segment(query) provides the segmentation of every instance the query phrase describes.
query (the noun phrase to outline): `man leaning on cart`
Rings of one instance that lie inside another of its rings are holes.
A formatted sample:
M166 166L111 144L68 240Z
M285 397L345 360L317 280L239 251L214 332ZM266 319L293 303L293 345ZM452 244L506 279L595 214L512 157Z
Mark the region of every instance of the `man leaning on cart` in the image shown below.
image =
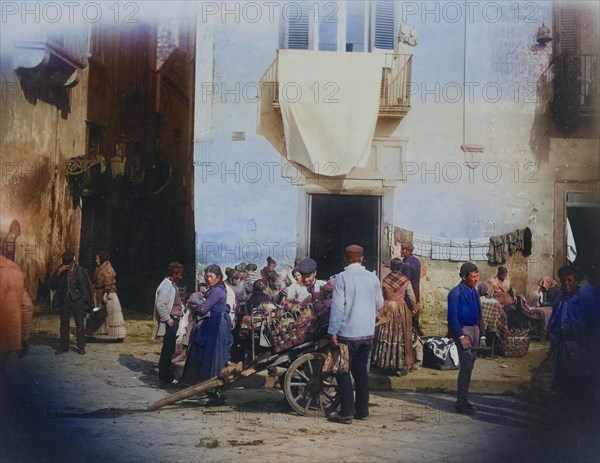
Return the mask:
M337 379L341 407L339 413L333 412L327 420L351 425L353 417L353 406L355 406L354 419L366 419L369 414L368 366L374 333L377 311L382 307L384 302L380 283L377 276L363 267L363 248L357 245L350 245L345 250L345 258L348 265L343 272L336 276L328 330L330 341L334 346L340 343L347 344L350 358L350 372L341 373ZM354 379L356 391L356 398L353 397L351 374Z

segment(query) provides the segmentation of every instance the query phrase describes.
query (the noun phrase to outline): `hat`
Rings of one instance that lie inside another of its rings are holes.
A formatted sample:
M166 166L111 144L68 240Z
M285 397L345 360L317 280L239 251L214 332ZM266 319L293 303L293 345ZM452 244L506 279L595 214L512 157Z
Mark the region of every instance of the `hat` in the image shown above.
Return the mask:
M64 264L68 264L72 263L75 259L74 253L72 251L68 250L62 254L62 263Z
M351 245L345 248L345 256L347 261L352 261L357 262L363 257L364 253L364 251L362 247L357 245Z
M182 264L176 261L169 263L167 270L175 272L183 271L183 267L184 268Z
M298 263L297 268L301 275L308 275L316 271L317 267L317 262L310 258L306 258L304 259L303 259Z
M460 267L459 276L461 277L468 276L471 272L475 272L478 271L478 268L474 263L470 262L466 262Z

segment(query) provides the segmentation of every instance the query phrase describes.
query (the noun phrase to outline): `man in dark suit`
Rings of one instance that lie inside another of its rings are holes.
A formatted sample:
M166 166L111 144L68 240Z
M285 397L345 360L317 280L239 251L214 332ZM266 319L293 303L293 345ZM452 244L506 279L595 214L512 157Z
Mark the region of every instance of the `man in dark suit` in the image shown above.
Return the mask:
M85 312L91 312L93 305L93 286L88 272L76 263L74 253L68 249L62 256L62 265L58 267L50 279L50 288L56 290L53 303L59 307L60 321L60 345L55 354L67 353L69 349L69 333L70 317L72 313L76 327L77 350L78 354L85 354Z

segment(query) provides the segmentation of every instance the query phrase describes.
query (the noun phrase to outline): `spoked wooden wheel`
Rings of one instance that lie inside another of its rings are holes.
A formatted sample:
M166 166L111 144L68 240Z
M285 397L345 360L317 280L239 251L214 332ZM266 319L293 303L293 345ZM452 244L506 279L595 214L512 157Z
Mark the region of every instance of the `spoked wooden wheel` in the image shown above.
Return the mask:
M324 361L326 355L319 353L307 353L296 359L287 370L284 380L284 390L285 396L291 407L300 414L306 416L324 416L336 408L338 404L337 395L337 383L335 377L330 374L325 374L321 372Z

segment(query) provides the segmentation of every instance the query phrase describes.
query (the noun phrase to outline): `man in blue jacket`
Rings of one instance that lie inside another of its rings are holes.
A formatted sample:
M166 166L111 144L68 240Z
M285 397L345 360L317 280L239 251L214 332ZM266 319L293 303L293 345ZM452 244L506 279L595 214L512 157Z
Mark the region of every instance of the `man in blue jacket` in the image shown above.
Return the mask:
M471 376L478 348L480 342L485 342L483 322L479 298L476 286L479 280L479 270L473 262L466 262L461 266L459 274L461 282L448 293L448 325L450 334L455 340L458 349L460 366L457 385L457 400L455 407L456 413L469 414L474 413L474 408L468 401L468 393Z
M330 341L334 346L340 342L348 345L350 365L350 371L340 374L338 378L338 393L340 400L340 412L331 414L328 419L334 422L350 424L353 418L353 404L356 410L355 419L366 419L369 414L368 363L372 346L377 312L383 305L384 301L380 283L377 276L362 266L363 256L363 248L357 245L350 245L345 250L345 258L348 265L335 279L328 331ZM356 397L354 401L350 372L354 378L356 393Z

